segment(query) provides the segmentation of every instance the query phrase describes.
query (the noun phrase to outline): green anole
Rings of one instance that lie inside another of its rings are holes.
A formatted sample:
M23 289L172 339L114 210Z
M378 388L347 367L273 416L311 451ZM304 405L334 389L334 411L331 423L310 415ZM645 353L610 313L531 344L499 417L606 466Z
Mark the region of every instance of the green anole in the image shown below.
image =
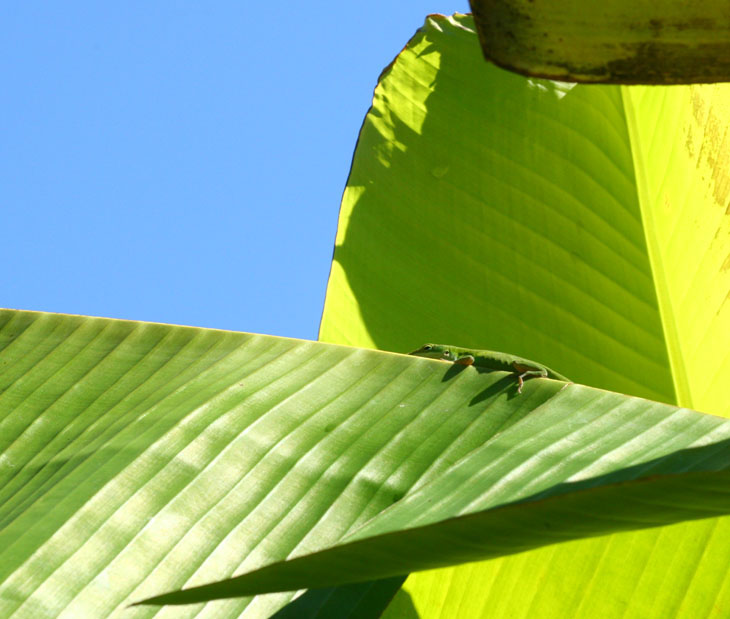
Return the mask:
M526 378L535 377L546 377L568 382L573 382L566 377L556 372L544 365L527 359L510 354L487 350L477 350L446 345L427 344L408 354L422 357L444 360L463 365L473 365L479 368L484 368L490 371L504 371L516 374L518 381L518 393L522 392L523 383Z

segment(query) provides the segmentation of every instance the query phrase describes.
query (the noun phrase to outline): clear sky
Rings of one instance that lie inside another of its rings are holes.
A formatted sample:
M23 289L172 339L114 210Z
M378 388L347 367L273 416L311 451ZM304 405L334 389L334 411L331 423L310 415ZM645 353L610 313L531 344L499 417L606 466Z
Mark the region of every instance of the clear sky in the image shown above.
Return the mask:
M2 201L2 307L174 323L315 339L331 260L339 206L359 128L370 105L376 79L430 13L468 12L467 0L378 0L369 2L270 3L263 10L249 2L136 2L6 3L0 10L0 129L0 197Z

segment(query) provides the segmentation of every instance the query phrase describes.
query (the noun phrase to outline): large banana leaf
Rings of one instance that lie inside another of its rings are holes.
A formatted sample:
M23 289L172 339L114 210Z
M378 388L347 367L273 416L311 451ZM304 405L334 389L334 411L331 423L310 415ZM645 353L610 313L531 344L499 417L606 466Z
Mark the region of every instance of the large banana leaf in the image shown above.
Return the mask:
M258 568L253 585L240 579L202 589L166 601L189 602L239 595L238 599L183 609L182 614L269 616L291 599L292 594L246 598L241 595L339 584L393 576L392 580L326 591L309 591L279 616L345 615L344 609L364 617L379 614L409 570L506 554L562 540L730 512L730 421L636 398L552 380L532 379L518 395L513 376L418 358L282 338L111 320L6 311L0 313L0 613L4 616L108 616L153 593L200 584ZM148 606L128 613L151 616L158 609ZM295 555L302 560L275 563Z
M572 85L520 77L483 62L470 17L431 16L381 78L362 130L342 203L337 240L320 335L322 340L405 352L427 341L504 350L538 359L582 383L682 405L725 416L730 412L726 378L730 373L730 220L729 89L727 85L658 88ZM730 576L725 568L730 551L730 520L723 518L562 544L480 564L414 575L405 583L414 607L422 616L605 617L726 616L730 611Z
M286 557L294 548L316 547L335 540L400 497L428 470L436 472L446 465L435 462L460 430L444 429L423 446L422 433L444 425L436 411L409 425L428 404L428 397L445 390L437 364L400 356L280 338L172 326L4 310L0 314L0 617L54 617L150 616L160 609L124 610L128 603L167 589L229 576L235 571ZM176 615L255 616L316 616L320 609L343 617L360 609L369 617L384 607L403 579L360 587L363 601L336 591L308 591L289 612L285 606L293 594L232 600L187 608ZM401 454L420 448L423 458L408 460ZM475 408L461 415L463 425L479 414Z
M730 421L585 387L569 387L538 404L529 417L495 435L425 485L419 486L331 548L278 562L226 581L163 595L147 602L182 604L220 598L340 584L404 574L410 571L515 553L537 546L621 530L649 527L730 512ZM497 402L487 396L484 415L498 414ZM484 381L491 392L501 379L492 377ZM459 415L459 409L450 409L449 414Z

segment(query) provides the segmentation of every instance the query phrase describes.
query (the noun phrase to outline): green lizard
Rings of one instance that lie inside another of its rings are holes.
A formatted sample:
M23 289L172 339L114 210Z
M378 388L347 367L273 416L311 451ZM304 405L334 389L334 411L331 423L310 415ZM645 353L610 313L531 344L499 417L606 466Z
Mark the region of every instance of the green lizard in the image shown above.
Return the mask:
M463 365L472 365L492 371L500 371L511 372L517 375L518 383L518 393L522 392L524 379L532 377L546 377L568 382L573 382L566 377L554 371L542 364L510 354L487 350L477 350L446 345L427 344L408 354L417 356L448 361Z

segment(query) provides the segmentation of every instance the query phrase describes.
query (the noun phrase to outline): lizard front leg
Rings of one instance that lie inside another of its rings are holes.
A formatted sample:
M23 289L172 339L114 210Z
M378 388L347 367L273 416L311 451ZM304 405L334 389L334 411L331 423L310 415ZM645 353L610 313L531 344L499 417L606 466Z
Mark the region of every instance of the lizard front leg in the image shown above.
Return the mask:
M547 370L524 365L517 362L513 362L512 365L517 374L518 384L517 392L521 395L525 378L536 377L547 377Z

